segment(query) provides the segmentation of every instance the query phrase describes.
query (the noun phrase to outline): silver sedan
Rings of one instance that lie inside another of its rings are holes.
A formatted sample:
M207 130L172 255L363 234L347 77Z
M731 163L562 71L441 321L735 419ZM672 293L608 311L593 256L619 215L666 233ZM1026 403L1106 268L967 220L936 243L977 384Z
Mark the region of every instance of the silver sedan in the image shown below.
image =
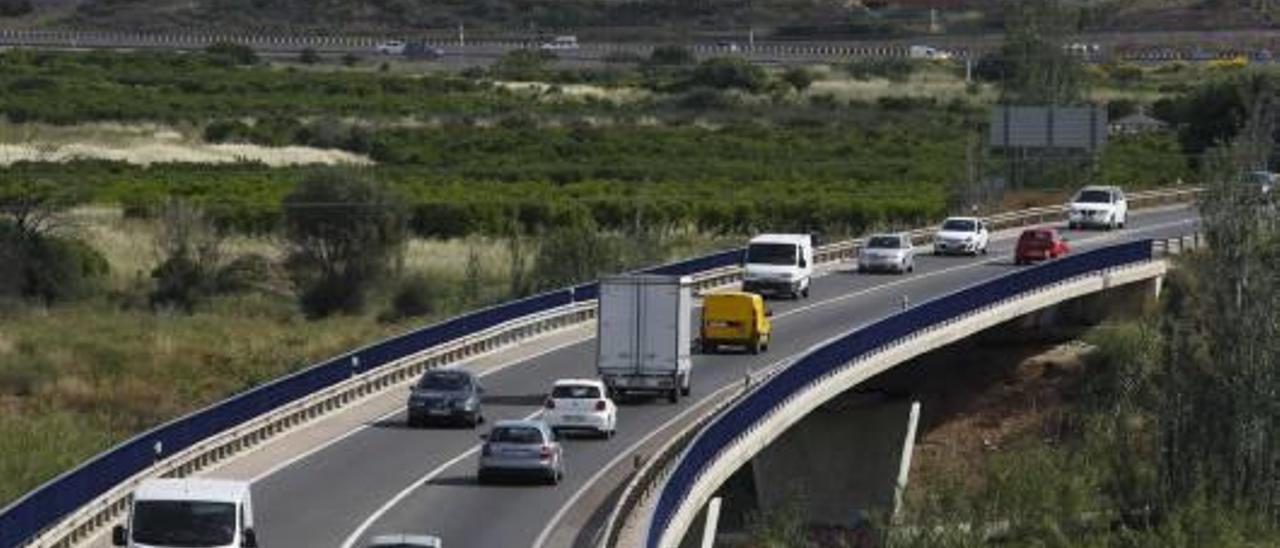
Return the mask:
M909 235L904 233L876 234L868 238L864 247L860 250L858 260L858 268L860 272L883 271L902 273L914 271L915 252Z

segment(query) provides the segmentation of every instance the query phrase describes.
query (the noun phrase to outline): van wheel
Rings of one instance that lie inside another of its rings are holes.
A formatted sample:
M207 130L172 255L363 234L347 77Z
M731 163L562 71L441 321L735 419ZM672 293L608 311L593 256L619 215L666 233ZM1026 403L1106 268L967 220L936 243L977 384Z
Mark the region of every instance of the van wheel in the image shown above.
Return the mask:
M679 388L674 388L668 392L668 401L673 404L678 403L680 390Z
M751 354L760 354L762 350L762 346L760 341L756 340L751 343L748 347Z
M704 354L714 354L717 349L717 345L713 343L705 342L701 346L701 352Z
M806 286L801 292L802 297L806 299L809 298L810 294L810 290L808 286Z
M683 386L681 388L681 395L685 396L689 396L691 393L691 379L686 376L684 382Z

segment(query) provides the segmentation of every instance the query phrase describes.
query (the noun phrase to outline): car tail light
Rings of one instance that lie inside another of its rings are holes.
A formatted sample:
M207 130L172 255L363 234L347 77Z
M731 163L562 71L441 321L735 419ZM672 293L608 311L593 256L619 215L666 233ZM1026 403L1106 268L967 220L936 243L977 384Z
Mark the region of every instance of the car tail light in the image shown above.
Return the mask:
M552 447L545 444L541 446L539 455L541 460L547 460L551 458L552 454Z
M551 399L548 399L545 404L545 408L550 409L554 409L555 407L555 401Z
M606 401L602 400L598 400L594 408L598 411L605 411L607 407Z

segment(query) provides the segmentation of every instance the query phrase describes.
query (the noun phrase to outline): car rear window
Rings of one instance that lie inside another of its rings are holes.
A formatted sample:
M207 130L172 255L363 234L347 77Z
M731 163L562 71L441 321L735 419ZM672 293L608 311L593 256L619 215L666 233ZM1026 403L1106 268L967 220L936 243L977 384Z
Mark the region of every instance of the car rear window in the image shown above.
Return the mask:
M948 220L942 225L942 230L946 231L967 232L972 232L976 230L976 223L971 220L963 220L955 219L953 220Z
M1040 231L1026 231L1021 236L1021 240L1036 241L1047 241L1053 239L1050 231Z
M419 381L418 387L422 389L433 390L459 390L465 388L469 383L469 377L466 373L460 372L451 372L438 371L428 373Z
M552 396L553 399L600 399L600 391L597 386L587 385L562 385L553 387Z
M877 237L872 237L869 241L867 245L868 248L888 249L896 249L901 247L901 238L894 236L881 236Z
M543 439L542 433L538 428L530 427L500 427L494 429L489 437L489 441L501 443L533 444L542 443Z

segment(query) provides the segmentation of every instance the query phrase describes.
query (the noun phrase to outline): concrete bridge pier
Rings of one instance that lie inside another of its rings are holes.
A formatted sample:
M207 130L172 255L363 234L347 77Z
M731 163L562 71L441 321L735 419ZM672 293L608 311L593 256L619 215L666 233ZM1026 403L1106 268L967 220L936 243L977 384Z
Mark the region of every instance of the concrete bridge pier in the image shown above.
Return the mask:
M788 509L797 511L813 524L854 527L872 516L889 517L898 509L906 485L919 417L920 402L876 393L848 392L815 410L754 457L751 467L759 510L767 513Z

